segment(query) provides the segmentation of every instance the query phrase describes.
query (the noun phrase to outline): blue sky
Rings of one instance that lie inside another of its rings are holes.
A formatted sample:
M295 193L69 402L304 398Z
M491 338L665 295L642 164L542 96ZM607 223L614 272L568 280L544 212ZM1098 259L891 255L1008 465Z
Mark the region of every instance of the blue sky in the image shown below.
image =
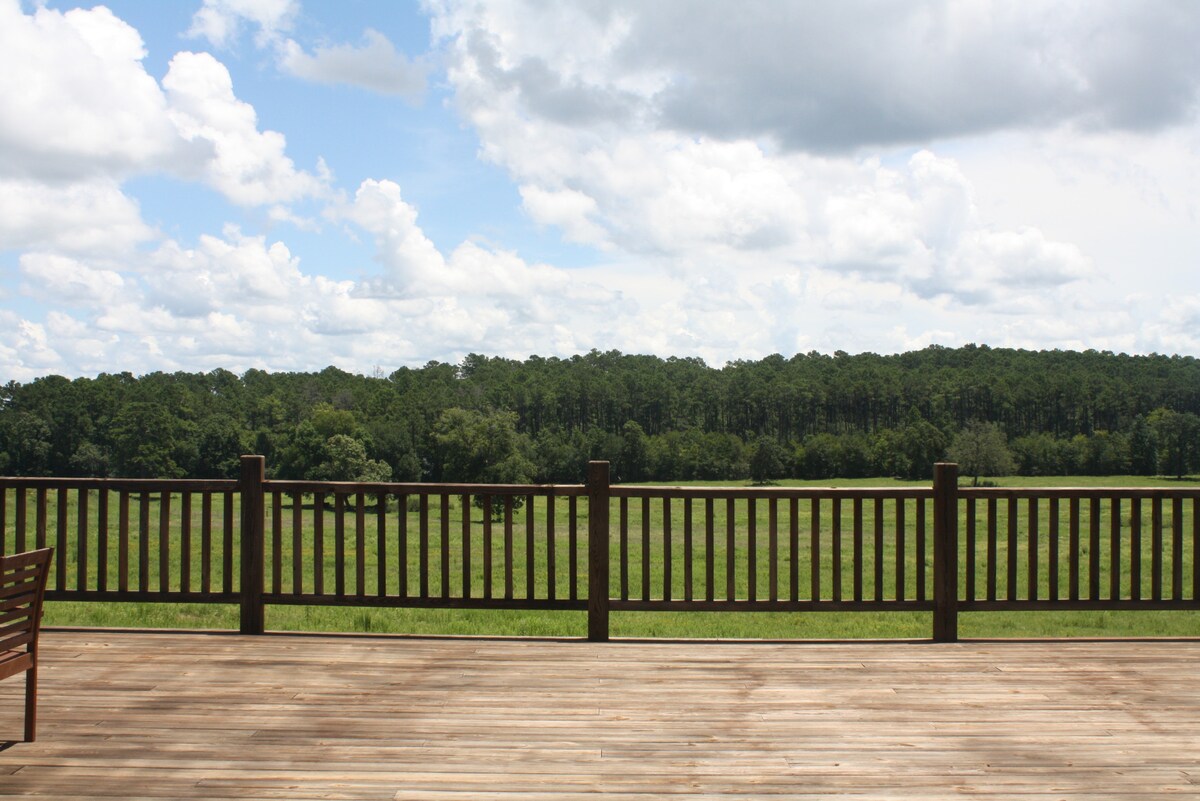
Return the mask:
M480 353L518 358L602 349L726 360L818 350L898 352L935 343L1200 354L1200 23L1200 6L1187 2L878 2L724 4L499 0L320 3L302 0L185 0L93 3L0 1L0 379L89 375L104 371L383 369Z

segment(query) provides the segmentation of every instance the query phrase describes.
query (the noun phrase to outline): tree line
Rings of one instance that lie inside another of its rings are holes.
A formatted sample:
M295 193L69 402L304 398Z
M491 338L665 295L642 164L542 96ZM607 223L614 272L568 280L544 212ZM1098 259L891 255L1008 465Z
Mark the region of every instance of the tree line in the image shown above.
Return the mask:
M1029 475L1088 474L1185 475L1200 468L1200 361L1187 356L1136 356L1093 351L1028 351L971 345L958 348L933 347L897 355L812 353L741 360L714 368L695 358L669 358L596 351L567 358L532 356L523 360L471 355L456 364L438 362L365 377L332 367L310 373L214 370L204 373L102 374L94 378L41 377L26 383L10 381L0 391L0 472L12 475L210 477L235 476L240 453L262 453L274 478L420 481L577 482L589 459L608 459L620 481L722 480L888 476L928 478L933 462L952 454L1001 451L991 468Z

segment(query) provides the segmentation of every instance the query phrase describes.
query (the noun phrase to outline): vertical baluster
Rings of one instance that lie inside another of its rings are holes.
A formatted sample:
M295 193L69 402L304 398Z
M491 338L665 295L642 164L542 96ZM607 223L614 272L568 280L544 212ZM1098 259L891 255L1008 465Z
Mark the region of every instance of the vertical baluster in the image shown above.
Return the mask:
M832 519L831 523L832 551L832 583L833 601L842 601L842 565L841 532L841 501L840 497L833 497L832 502Z
M525 503L525 561L526 583L525 597L530 600L536 596L536 553L533 496L526 496Z
M1101 594L1100 586L1101 544L1101 499L1093 496L1090 501L1089 521L1089 595L1091 600L1100 600Z
M856 602L863 601L863 589L864 533L863 502L861 497L855 497L852 503L853 519L853 595Z
M513 496L506 494L503 498L504 508L504 548L505 570L505 598L511 600L514 596L513 572L514 566L513 539Z
M1048 554L1049 568L1048 598L1053 601L1059 600L1059 580L1060 566L1059 543L1060 538L1059 517L1059 498L1049 498L1048 542L1049 550Z
M733 498L726 498L726 600L736 600L736 583L735 579L736 561L735 532L735 502Z
M663 599L669 601L672 597L672 538L671 501L670 497L663 497L663 560Z
M642 600L650 600L650 555L651 551L650 532L650 501L649 497L643 497L641 505L641 527L642 531L641 570L641 590Z
M683 502L684 518L683 522L684 532L684 598L688 601L693 600L693 504L691 498L684 498Z
M629 569L630 563L629 540L629 506L627 497L620 497L618 506L619 528L619 572L620 598L627 601L629 597Z
M546 520L546 550L547 572L547 597L551 600L557 599L556 576L556 536L555 515L556 499L553 494L545 495Z
M271 591L279 595L282 591L282 492L274 490L270 492L272 521L271 528Z
M793 496L789 502L789 597L791 601L795 602L799 600L799 499Z
M48 511L47 488L37 488L35 496L36 507L35 514L35 534L36 548L41 549L47 547L47 527ZM58 564L63 564L64 560L60 559Z
M81 591L88 590L89 534L89 490L85 487L79 487L77 495L77 516L76 538L77 548L76 571L76 589Z
M1183 499L1175 496L1172 501L1172 600L1184 600L1183 586Z
M748 581L747 586L748 599L752 601L757 600L757 516L755 499L749 498L747 502L747 555L748 559L747 570Z
M1072 497L1069 501L1068 511L1069 515L1069 574L1068 578L1069 584L1069 599L1073 601L1078 600L1080 596L1080 505L1078 498Z
M387 493L379 490L376 494L376 559L377 563L376 576L376 587L375 594L380 597L388 596L388 560L387 509ZM463 505L463 521L469 521L468 505Z
M365 494L362 490L355 493L355 595L361 597L366 594L365 583L365 565L366 561L365 546Z
M713 601L715 596L715 506L714 499L710 497L705 499L705 597L707 601ZM1200 564L1200 558L1196 561Z
M335 492L334 497L335 579L335 595L340 596L345 595L345 511L345 495L339 492Z
M883 600L884 590L884 550L883 531L884 503L882 498L876 498L874 504L874 553L873 557L874 573L874 600L879 601Z
M128 591L129 587L130 561L129 525L130 521L130 500L128 491L123 489L119 492L118 513L118 590L123 593Z
M1018 500L1014 497L1009 497L1007 507L1007 600L1015 600L1019 599L1018 584L1018 558L1019 554L1018 537Z
M70 559L68 551L68 491L64 488L59 488L56 493L56 545L58 558L54 560L55 564L55 589L62 590L67 590L67 567Z
M139 545L138 554L139 590L144 593L149 591L149 563L150 559L149 546L149 491L142 491L139 497Z
M483 597L491 600L493 591L493 529L492 524L493 496L485 494L483 499Z
M916 501L916 541L915 545L917 557L916 568L916 588L917 600L922 601L927 600L926 588L927 578L927 544L926 521L926 506L924 497L918 497Z
M997 499L993 497L988 497L987 505L987 601L993 601L997 600L998 552L998 508Z
M443 599L450 598L450 570L451 566L450 549L450 495L445 493L440 495L439 528L440 539L439 543L440 565L440 594Z
M408 494L399 494L397 498L397 537L397 556L398 564L397 568L398 596L403 597L408 597L409 591L408 583L409 575L408 508ZM485 507L484 516L490 516L490 507ZM486 522L490 523L490 519Z
M1135 600L1141 599L1142 595L1141 586L1142 558L1142 503L1140 498L1130 498L1130 566L1131 576L1130 597Z
M5 555L8 553L7 548L7 528L8 488L4 486L0 486L0 555Z
M324 577L325 569L324 546L325 492L313 492L313 592L317 595L324 595Z
M1156 495L1150 499L1152 532L1151 537L1151 561L1152 565L1151 588L1151 598L1156 601L1161 600L1163 593L1163 558L1164 550L1162 498Z
M470 518L471 498L470 494L462 494L461 499L462 518L461 529L462 565L462 598L472 598L472 572L471 549L471 523Z
M419 597L423 599L429 597L429 582L430 564L428 515L429 517L429 495L422 492L419 496L418 525L418 563ZM507 597L511 597L511 587L509 593ZM511 564L510 566L510 582L511 580Z
M1027 501L1027 509L1028 583L1027 597L1031 600L1038 600L1039 591L1039 500L1035 497L1029 497Z
M810 568L811 600L816 601L821 600L821 584L820 577L821 573L820 546L820 499L814 496L810 502Z
M226 490L223 494L223 591L231 595L234 591L234 493Z
M207 593L211 591L212 565L212 493L203 492L201 502L201 591Z
M1121 597L1120 576L1121 548L1121 502L1119 497L1113 497L1110 502L1110 541L1111 545L1110 562L1110 597L1117 600ZM1137 593L1133 593L1132 598L1138 598Z
M569 570L570 600L578 600L578 529L577 496L571 495L568 500L569 533L568 531L569 540L568 547L570 555L569 560Z
M771 498L768 503L768 524L769 530L768 534L769 584L769 601L778 601L778 509L777 499Z
M905 601L906 593L906 522L905 522L907 503L905 499L899 497L895 502L896 519L895 524L896 550L896 600Z
M965 599L972 601L976 599L976 574L977 566L976 545L977 527L975 498L967 498L966 503L965 591Z

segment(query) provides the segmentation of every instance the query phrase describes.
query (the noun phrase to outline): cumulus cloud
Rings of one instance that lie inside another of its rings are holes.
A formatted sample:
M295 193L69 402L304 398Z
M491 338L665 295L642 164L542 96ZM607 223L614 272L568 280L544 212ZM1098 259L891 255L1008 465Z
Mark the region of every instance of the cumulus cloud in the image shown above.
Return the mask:
M343 44L317 46L311 55L293 40L287 40L281 50L280 65L283 70L301 78L327 84L342 84L355 86L382 94L399 96L411 102L419 100L424 93L426 82L426 68L396 50L386 36L372 29L364 31L362 46Z
M0 178L0 249L50 249L67 252L114 255L125 252L153 237L154 231L141 220L139 205L122 191L114 180L103 178L65 185L28 180Z
M195 14L187 35L206 39L216 47L226 47L233 43L243 28L248 25L254 28L256 39L261 46L275 42L282 33L291 29L293 21L299 10L298 0L204 0L202 7Z

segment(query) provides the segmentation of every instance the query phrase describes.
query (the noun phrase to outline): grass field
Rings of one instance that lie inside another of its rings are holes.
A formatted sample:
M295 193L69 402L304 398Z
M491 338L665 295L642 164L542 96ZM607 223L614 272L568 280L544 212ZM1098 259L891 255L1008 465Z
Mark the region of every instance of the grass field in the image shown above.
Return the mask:
M930 614L917 612L773 613L626 612L612 615L611 632L616 637L751 638L775 639L929 637ZM571 611L458 610L272 606L267 609L267 628L281 630L396 632L400 633L580 636L586 631L585 614ZM1091 636L1200 636L1198 612L1087 612L962 613L959 628L962 637ZM47 625L237 628L238 609L230 605L54 602L47 606ZM484 556L481 513L468 505L470 565L463 561L462 506L457 497L443 504L435 495L428 507L429 595L440 595L443 572L439 548L445 528L450 557L445 566L451 595L461 594L465 566L473 596L482 595ZM628 593L636 599L648 583L651 597L662 597L666 563L661 534L667 509L659 499L645 506L633 498L628 502ZM315 516L310 495L301 499L299 528L294 528L290 498L283 497L277 517L268 499L268 592L273 584L274 520L279 519L280 590L291 590L294 557L299 554L303 590L312 592ZM550 541L543 502L533 505L533 574L527 573L527 509L513 511L512 580L514 597L524 597L532 574L535 597L546 597ZM388 593L398 591L400 507L394 503L384 510L385 530L382 541L375 530L380 510L371 506L363 510L363 591L377 592L381 541ZM158 527L164 516L159 497L131 500L129 535L130 587L138 587L144 513L147 550L146 583L151 590L159 589ZM1133 477L1004 479L1005 486L1178 487L1180 482ZM555 593L560 599L570 594L570 563L567 501L560 498L555 507L554 545ZM761 501L755 506L755 584L759 599L769 595L769 505ZM905 597L914 598L920 558L926 562L928 586L932 580L932 545L927 536L924 555L918 555L912 527L916 515L915 502L906 502ZM750 518L746 504L734 508L735 597L747 597ZM882 507L884 598L896 598L896 505L890 502ZM714 504L714 596L725 598L728 523L724 501ZM181 497L173 496L164 517L169 521L167 587L181 586ZM683 502L675 501L668 507L672 523L671 595L678 599L684 592ZM224 512L218 495L211 510L210 572L213 589L220 589L224 578ZM356 592L355 554L359 546L356 510L347 506L340 521L346 560L342 576L347 593ZM338 517L329 507L322 514L324 591L334 592ZM801 599L807 597L810 585L809 508L804 500L799 506L797 568ZM419 594L419 507L403 512L409 535L405 563L411 595ZM784 503L777 508L779 567L775 590L783 598L789 593L789 511ZM200 502L194 499L190 509L190 588L200 590L203 528ZM873 503L863 503L863 598L874 598ZM843 513L841 597L853 596L851 509L846 502ZM822 551L818 565L823 597L829 597L834 575L829 539L829 502L821 509ZM97 495L93 492L85 510L90 521L85 586L97 587ZM576 568L578 595L586 594L586 501L578 504ZM493 594L505 593L503 524L493 525ZM116 495L109 502L108 587L117 587ZM1049 583L1046 509L1041 510L1039 595L1045 598ZM621 595L617 501L611 511L613 596ZM905 485L885 478L834 482L786 482L787 486L887 487ZM704 595L703 534L698 532L693 543L693 592ZM1151 568L1149 512L1145 509L1140 580L1148 588ZM50 543L57 539L59 495L51 491L45 502ZM73 494L66 499L64 527L73 539L78 526L78 500ZM979 598L985 584L986 546L979 535L975 579ZM1006 540L1002 533L997 550L999 597L1005 597ZM15 493L8 490L5 547L13 549ZM78 554L68 547L66 587L77 586ZM650 538L649 571L642 573L643 511ZM1189 537L1184 539L1182 575L1190 578L1194 558ZM1021 561L1016 589L1019 598L1028 593L1026 561ZM1125 548L1131 522L1127 505L1119 522ZM702 533L703 503L693 502L693 525ZM1130 559L1124 554L1121 586L1131 587ZM1109 552L1104 550L1100 587L1108 588ZM1025 543L1027 511L1018 513L1019 543ZM1164 583L1169 590L1175 565L1164 559ZM1168 503L1162 526L1169 543L1172 520ZM1105 507L1101 528L1107 550L1110 521ZM1060 562L1059 583L1066 588L1066 556ZM30 492L27 521L34 520L36 501ZM237 588L237 558L232 558L231 586ZM1065 555L1065 503L1059 541ZM1184 508L1189 533L1194 506ZM711 481L690 486L729 486ZM1080 591L1089 592L1085 575Z

